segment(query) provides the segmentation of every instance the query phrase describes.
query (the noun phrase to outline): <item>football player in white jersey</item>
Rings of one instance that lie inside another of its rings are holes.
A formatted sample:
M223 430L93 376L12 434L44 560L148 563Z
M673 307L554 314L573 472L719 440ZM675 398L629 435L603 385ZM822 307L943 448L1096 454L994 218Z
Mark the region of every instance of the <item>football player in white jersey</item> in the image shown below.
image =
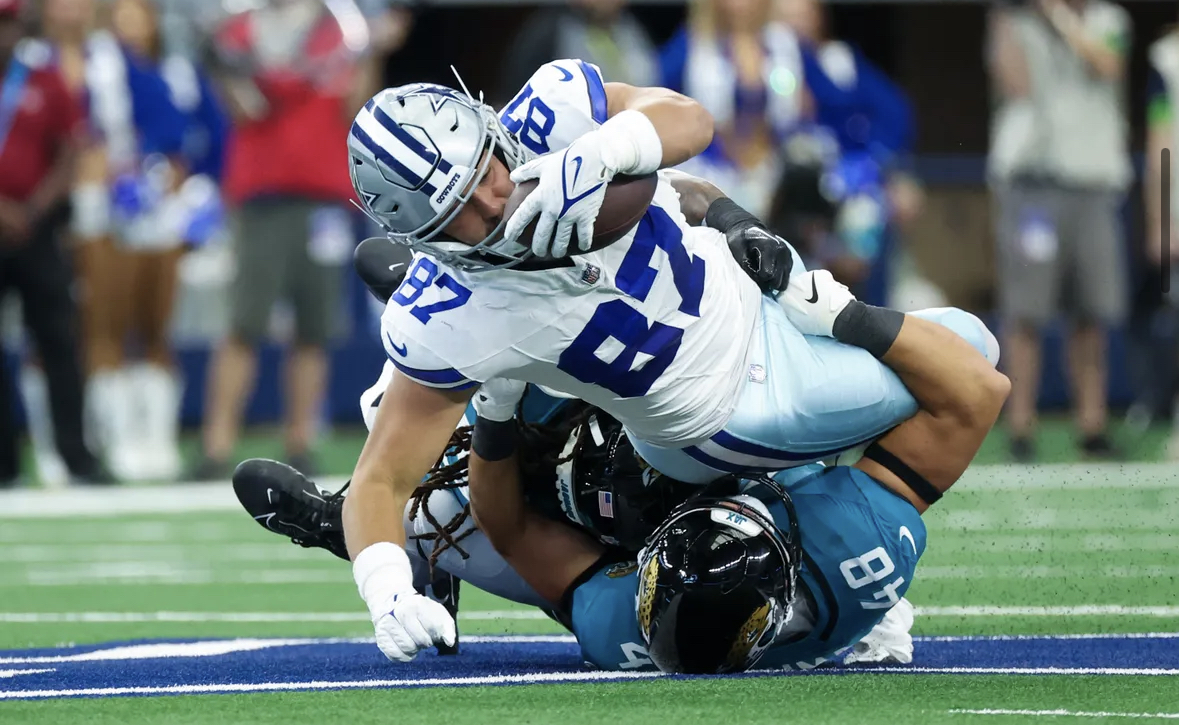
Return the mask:
M348 137L352 181L368 214L384 227L391 241L411 246L418 254L381 320L385 349L397 372L381 395L374 425L354 471L343 519L357 586L372 616L381 650L392 659L409 660L422 648L454 640L454 623L443 607L414 592L401 514L408 498L441 453L479 384L496 377L528 381L588 401L621 421L642 456L668 476L700 484L734 471L771 471L813 461L871 440L917 411L916 401L872 353L835 342L862 329L856 320L880 312L855 301L824 272L792 277L791 284L822 285L830 307L810 316L811 328L798 330L775 299L762 294L730 254L721 231L688 225L671 183L660 183L647 214L623 239L601 250L564 258L574 229L579 243L586 241L609 181L617 174L640 175L679 164L709 145L712 120L697 103L674 92L603 82L596 67L581 61L556 61L542 66L502 113L452 89L422 83L382 91L361 109ZM976 318L956 309L929 313L991 357L998 357L993 338ZM502 212L515 183L535 178L540 183L508 222ZM515 238L534 216L541 217L532 240ZM803 304L820 299L817 293L789 297Z

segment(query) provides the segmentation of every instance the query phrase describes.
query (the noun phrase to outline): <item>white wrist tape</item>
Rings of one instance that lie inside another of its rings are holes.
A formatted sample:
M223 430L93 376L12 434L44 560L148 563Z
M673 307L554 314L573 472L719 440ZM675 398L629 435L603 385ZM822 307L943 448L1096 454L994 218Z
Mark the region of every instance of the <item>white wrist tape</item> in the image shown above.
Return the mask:
M663 155L662 142L656 129L648 117L643 112L632 110L624 110L607 120L598 130L603 140L602 161L617 173L632 175L641 175L656 171L661 167Z
M381 617L389 613L398 597L414 593L412 571L408 557L403 548L390 542L378 542L364 549L353 561L353 573L360 595L367 605L372 619L374 623Z
M85 239L100 237L108 232L110 223L110 195L106 186L92 183L80 185L71 192L72 212L72 229L75 234Z

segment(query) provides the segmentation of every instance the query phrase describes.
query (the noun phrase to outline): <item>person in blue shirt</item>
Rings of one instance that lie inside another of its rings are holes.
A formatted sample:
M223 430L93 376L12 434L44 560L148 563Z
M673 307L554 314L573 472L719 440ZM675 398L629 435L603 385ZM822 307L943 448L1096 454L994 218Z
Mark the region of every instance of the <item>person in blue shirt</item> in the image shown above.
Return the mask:
M500 380L486 382L473 401L478 417L472 435L469 474L470 507L479 527L509 564L576 634L586 662L605 669L657 668L667 672L724 673L760 666L809 668L818 665L865 637L904 596L927 540L920 516L964 471L997 418L1011 384L979 350L937 323L853 302L843 309L863 322L861 343L896 371L922 406L920 412L874 443L854 465L790 470L768 479L729 483L730 491L710 488L673 509L636 556L589 533L583 516L575 529L529 506L522 485L514 415L524 384ZM581 435L595 437L611 451L610 471L632 454L621 435L612 437L600 421L586 419ZM614 518L617 503L606 477L598 476L598 517ZM812 288L816 309L830 306L829 289ZM648 469L643 480L654 486L659 475ZM578 441L567 447L576 461Z

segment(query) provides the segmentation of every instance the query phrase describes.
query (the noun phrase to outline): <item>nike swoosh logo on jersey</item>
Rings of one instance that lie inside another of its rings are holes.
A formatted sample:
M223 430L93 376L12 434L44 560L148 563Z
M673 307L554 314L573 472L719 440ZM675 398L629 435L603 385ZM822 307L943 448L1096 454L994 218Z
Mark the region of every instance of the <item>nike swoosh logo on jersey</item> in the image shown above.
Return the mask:
M813 304L818 302L818 297L817 286L814 278L812 275L812 294L811 298L807 299L806 302Z
M407 356L408 352L407 347L404 345L399 346L391 340L389 340L390 347L398 354L403 357Z
M388 266L388 270L391 272L396 272L397 269L405 265L405 263L396 263Z
M567 82L573 80L574 75L566 69L559 66L555 66L562 76L559 80L562 82Z
M914 538L907 526L901 526L899 530L899 538L903 540L907 539L912 546L914 554L917 555L917 549Z

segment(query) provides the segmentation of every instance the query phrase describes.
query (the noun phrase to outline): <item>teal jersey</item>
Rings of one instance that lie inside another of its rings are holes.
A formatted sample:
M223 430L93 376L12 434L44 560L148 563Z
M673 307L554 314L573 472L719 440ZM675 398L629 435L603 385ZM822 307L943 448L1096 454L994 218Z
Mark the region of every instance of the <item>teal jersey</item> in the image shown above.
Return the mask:
M926 543L926 530L917 509L857 468L808 466L774 476L789 491L797 514L803 554L794 616L756 666L760 668L810 669L828 660L864 637L907 591ZM631 561L605 566L586 579L572 594L568 616L587 663L605 670L653 669L644 647L636 618L637 566ZM788 524L784 506L770 495L762 495L755 486L745 492L763 499L780 527Z

